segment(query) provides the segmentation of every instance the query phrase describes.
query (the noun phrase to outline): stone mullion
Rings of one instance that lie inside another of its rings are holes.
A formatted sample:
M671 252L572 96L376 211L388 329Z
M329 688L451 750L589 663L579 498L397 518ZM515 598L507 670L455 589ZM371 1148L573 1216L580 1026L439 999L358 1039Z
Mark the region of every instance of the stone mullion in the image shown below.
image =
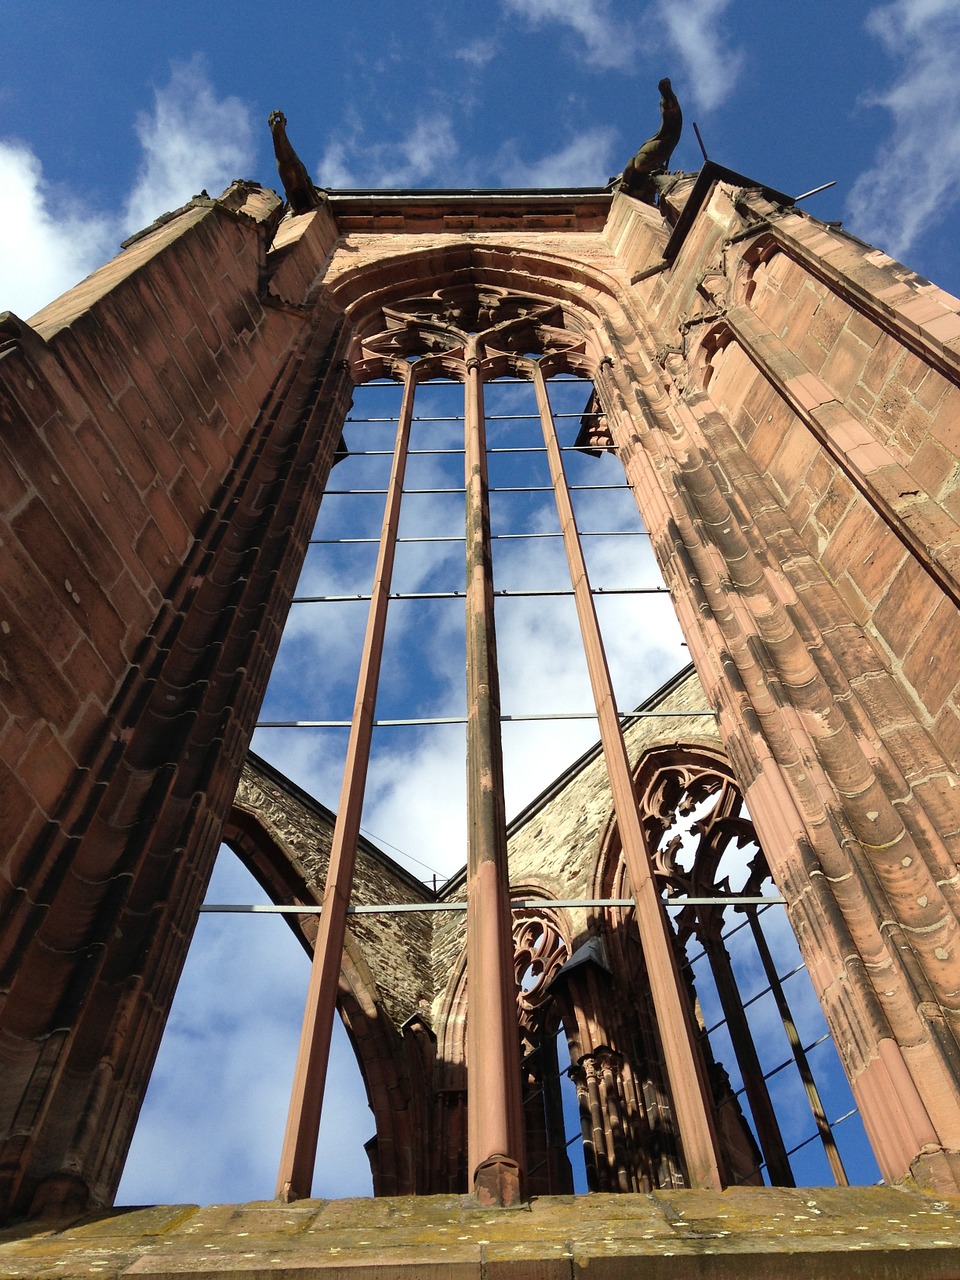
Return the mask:
M354 875L392 577L415 390L415 371L403 362L404 391L384 512L338 807L331 847L304 1017L278 1177L277 1196L287 1201L310 1197L346 932L346 917L353 890Z
M585 563L542 369L538 363L532 370L545 445L582 638L621 843L636 904L636 916L661 1033L671 1093L689 1174L694 1185L721 1186L720 1160L705 1074L681 992L677 964L669 929L652 876L649 856L638 813L629 763Z
M796 739L768 690L768 676L758 664L759 650L748 637L760 639L743 603L737 604L723 588L728 566L711 538L701 535L692 493L673 452L684 437L653 374L644 373L637 379L642 433L628 427L634 416L616 376L601 369L597 379L623 462L668 581L707 695L718 707L718 729L744 786L745 798L764 846L773 852L796 849L800 859L792 870L781 863L777 876L795 911L803 910L801 899L813 893L821 916L831 921L839 966L859 992L867 1028L874 1027L863 1062L871 1064L889 1026L877 993L864 972L845 964L841 957L858 952L850 937L842 901L848 868L841 862L829 889L816 859L804 854L808 829L820 856L832 847L839 853L816 787L807 782L796 796L790 770L803 767ZM896 1048L888 1030L890 1052L880 1055L879 1071L896 1081L902 1104L895 1115L892 1107L871 1127L875 1136L884 1126L897 1132L887 1151L890 1173L898 1177L921 1144L935 1139L933 1129ZM836 970L816 965L808 953L823 998ZM798 803L805 793L814 810L808 827ZM678 501L671 503L667 495L671 484ZM677 572L686 561L687 568L682 582ZM659 441L677 441L669 450ZM857 915L856 901L847 905ZM822 827L827 842L816 833ZM722 661L727 654L734 667Z
M468 864L467 869L468 1108L470 1181L480 1203L508 1206L519 1202L524 1193L524 1143L512 919L510 900L500 718L500 697L496 644L482 368L475 336L469 340L465 362L466 618Z

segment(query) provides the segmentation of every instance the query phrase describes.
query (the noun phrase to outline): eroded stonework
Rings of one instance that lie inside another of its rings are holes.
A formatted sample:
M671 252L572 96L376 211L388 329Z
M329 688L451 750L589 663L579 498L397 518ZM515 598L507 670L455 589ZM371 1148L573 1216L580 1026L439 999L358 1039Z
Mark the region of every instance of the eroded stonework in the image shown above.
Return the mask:
M803 214L780 194L709 162L698 177L681 176L656 209L606 192L333 195L316 210L284 219L272 194L239 182L218 202L200 198L138 236L119 257L27 323L3 325L0 479L4 552L0 754L0 994L0 1201L9 1215L111 1200L220 838L226 826L282 901L309 893L316 866L257 853L256 819L233 803L266 682L340 434L365 339L408 302L468 288L545 307L596 394L669 588L726 761L743 796L780 891L884 1176L949 1190L960 1186L960 711L955 653L960 645L960 303L884 255ZM381 980L367 962L359 923L344 962L341 1006L362 1059L377 1123L380 1189L436 1187L464 1142L435 1112L462 1109L464 1010L456 971L458 924L447 918L430 927L431 981L392 956ZM515 882L538 890L562 839L533 837L539 813L514 834ZM591 1046L598 1109L622 1096L619 1059ZM371 894L415 892L393 869L364 864ZM604 806L586 784L571 804L595 840ZM573 958L587 918L558 908L555 921ZM563 864L546 879L573 888L588 876Z

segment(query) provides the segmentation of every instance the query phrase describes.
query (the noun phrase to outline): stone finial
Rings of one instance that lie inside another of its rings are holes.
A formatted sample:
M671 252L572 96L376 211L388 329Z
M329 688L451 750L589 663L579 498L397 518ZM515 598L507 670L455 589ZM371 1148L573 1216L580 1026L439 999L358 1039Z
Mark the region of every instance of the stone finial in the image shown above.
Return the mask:
M294 214L306 213L320 206L323 200L312 181L305 166L293 148L286 134L286 117L280 110L274 110L267 119L272 135L278 171L288 203Z

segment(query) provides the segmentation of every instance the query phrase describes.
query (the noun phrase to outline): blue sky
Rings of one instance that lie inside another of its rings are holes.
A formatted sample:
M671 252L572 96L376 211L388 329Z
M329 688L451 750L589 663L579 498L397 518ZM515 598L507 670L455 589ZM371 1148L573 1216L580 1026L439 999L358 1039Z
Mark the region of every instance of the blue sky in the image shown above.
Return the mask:
M658 126L658 79L670 75L688 122L672 165L695 170L701 159L690 123L697 120L712 159L795 194L836 178L837 186L806 204L817 217L836 220L954 292L960 292L960 9L955 0L777 4L767 0L490 0L484 3L357 0L353 3L122 3L112 0L43 4L6 0L0 49L0 177L5 195L0 222L0 307L27 317L116 251L119 241L202 189L216 195L236 176L278 186L266 118L274 107L286 111L290 137L318 184L336 187L562 186L603 184ZM239 1199L270 1195L307 967L280 922L203 918L124 1187L126 1200ZM386 846L446 875L462 862L462 764L447 731L377 741L364 825ZM571 620L562 601L551 608L507 605L498 613L506 700L520 709L587 707L582 670L569 656ZM608 599L602 602L622 704L633 704L686 660L678 634L667 616ZM265 714L286 718L291 687L320 672L328 696L304 714L345 715L351 703L352 624L339 619L334 652L297 605ZM592 739L591 726L505 733L513 812ZM324 1144L342 1155L324 1195L369 1188L360 1145L372 1128L341 1051ZM339 782L338 747L303 734L260 731L254 745L332 807ZM430 617L433 662L412 696L441 714L454 714L463 697L457 608L438 605ZM462 566L456 545L409 552L400 565L406 591L456 585ZM541 582L563 569L548 543L520 550L504 544L498 583ZM390 621L396 645L385 672L385 698L407 699L405 646L418 627L398 609ZM320 594L351 580L356 567L314 548L300 590ZM249 901L259 894L231 859L222 859L211 895L217 901ZM582 496L582 523L620 529L625 516L602 493ZM414 530L441 532L449 500L434 496L406 509ZM595 585L619 583L620 551L598 540L593 550ZM454 486L459 461L421 458L418 486ZM383 483L378 461L357 459L337 470L345 488ZM504 527L536 528L543 515L503 500ZM354 518L375 534L379 517L373 507ZM652 582L644 555L636 555L637 582ZM439 427L423 448L450 443ZM409 787L414 760L425 785ZM526 412L508 397L500 412Z
M835 178L839 185L807 206L820 217L837 219L955 292L960 291L960 253L954 232L960 189L960 13L954 0L776 4L766 0L505 0L423 4L416 0L356 0L351 4L194 0L194 4L79 0L39 5L31 0L5 0L0 55L0 173L6 193L0 263L0 305L27 315L111 253L121 238L203 188L215 194L237 175L277 184L265 118L275 106L286 111L292 139L318 183L337 186L593 185L616 171L658 124L656 81L669 73L689 123L674 158L675 167L698 168L700 155L689 122L697 119L712 158L778 188L798 193Z

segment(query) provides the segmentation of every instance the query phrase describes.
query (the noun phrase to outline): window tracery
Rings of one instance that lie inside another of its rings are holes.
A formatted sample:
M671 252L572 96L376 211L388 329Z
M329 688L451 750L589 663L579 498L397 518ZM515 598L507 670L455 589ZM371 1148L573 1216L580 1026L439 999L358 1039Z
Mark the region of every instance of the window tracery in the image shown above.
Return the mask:
M795 1185L794 1153L819 1137L829 1171L840 1185L846 1185L846 1172L787 993L786 980L802 972L802 965L786 972L773 953L791 934L766 913L778 893L740 792L725 763L708 751L692 748L657 752L640 765L636 795L654 874L659 884L682 967L691 1014L699 1028L706 1070L713 1090L718 1124L734 1181L755 1181L762 1166L770 1183ZM786 1067L806 1095L814 1131L798 1143L784 1131ZM630 910L616 909L619 954L629 971L642 971L642 953ZM619 858L608 888L612 897L630 896L625 863ZM775 1042L786 1050L786 1058L770 1068L770 1045ZM753 1006L766 996L762 1024ZM793 984L791 999L809 998ZM729 1047L715 1052L715 1040ZM732 1088L727 1070L737 1075Z

